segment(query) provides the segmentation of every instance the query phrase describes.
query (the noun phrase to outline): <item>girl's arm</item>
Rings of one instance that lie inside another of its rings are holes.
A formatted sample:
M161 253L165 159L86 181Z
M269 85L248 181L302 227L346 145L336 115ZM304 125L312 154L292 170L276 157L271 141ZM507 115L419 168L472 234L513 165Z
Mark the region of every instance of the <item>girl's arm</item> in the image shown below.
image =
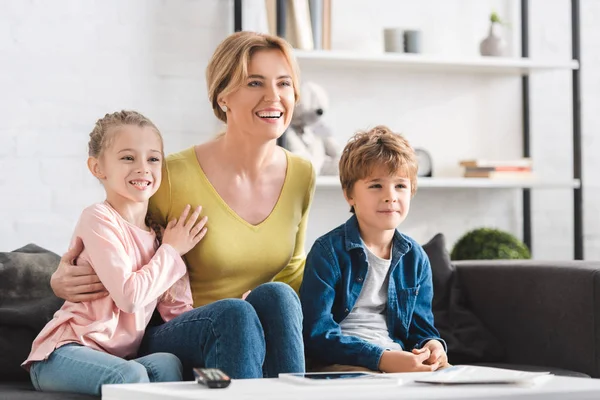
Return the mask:
M158 310L163 320L167 322L185 312L193 309L193 301L189 279L189 275L187 273L173 285L166 294L166 295L162 297L157 307Z
M186 267L179 253L171 245L164 244L160 246L148 264L135 271L133 263L126 250L124 233L119 227L113 215L104 210L102 206L87 208L82 215L79 223L77 235L82 239L91 264L117 306L126 313L134 313L157 299L186 273Z

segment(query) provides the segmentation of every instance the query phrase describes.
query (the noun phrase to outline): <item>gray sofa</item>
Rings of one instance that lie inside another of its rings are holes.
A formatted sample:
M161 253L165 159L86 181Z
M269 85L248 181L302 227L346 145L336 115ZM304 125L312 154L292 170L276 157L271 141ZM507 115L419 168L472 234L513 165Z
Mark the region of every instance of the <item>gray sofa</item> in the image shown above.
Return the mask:
M515 366L538 366L544 369L562 369L582 373L594 378L600 378L600 262L584 261L550 262L532 261L461 261L453 264L471 310L493 334L504 347L504 358L502 362Z
M600 262L475 261L450 263L442 236L440 235L424 246L430 258L434 275L434 312L438 328L448 343L450 361L456 364L490 364L525 369L551 370L560 374L582 373L600 379ZM48 283L49 275L56 267L59 257L31 244L14 252L0 254L0 400L53 399L90 399L95 397L63 393L43 393L34 391L25 372L18 365L28 354L31 341L62 302L52 295Z

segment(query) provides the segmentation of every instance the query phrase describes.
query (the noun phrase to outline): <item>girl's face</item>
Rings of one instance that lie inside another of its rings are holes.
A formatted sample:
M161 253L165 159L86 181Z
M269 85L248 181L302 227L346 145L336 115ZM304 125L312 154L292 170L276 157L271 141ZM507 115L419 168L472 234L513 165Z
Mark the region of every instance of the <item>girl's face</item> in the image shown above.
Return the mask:
M117 202L148 202L149 198L157 191L161 183L163 151L162 142L157 132L153 128L128 125L124 125L112 129L106 134L110 135L108 147L104 150L99 159L92 157L88 160L88 165L93 174L103 183L109 200Z
M221 99L219 103L228 107L227 116L228 127L241 131L246 132L250 135L266 139L275 139L281 136L290 124L295 104L295 98L291 68L282 52L278 50L262 50L255 53L252 57L248 67L248 77L239 89Z

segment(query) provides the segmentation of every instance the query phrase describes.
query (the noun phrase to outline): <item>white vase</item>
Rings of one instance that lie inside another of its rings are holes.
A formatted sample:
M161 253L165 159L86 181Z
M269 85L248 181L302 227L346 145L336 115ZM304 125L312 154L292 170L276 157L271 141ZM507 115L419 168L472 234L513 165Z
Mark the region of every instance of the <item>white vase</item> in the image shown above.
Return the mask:
M480 51L481 55L486 56L504 56L506 51L507 46L507 42L503 39L500 32L501 28L500 24L492 22L490 26L488 37L485 38L480 44Z

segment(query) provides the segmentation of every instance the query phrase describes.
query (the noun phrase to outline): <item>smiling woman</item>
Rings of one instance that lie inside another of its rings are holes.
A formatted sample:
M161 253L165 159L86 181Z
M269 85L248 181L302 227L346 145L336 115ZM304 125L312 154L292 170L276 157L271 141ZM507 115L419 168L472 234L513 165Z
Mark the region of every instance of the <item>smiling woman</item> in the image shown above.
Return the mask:
M164 226L179 215L187 204L203 206L202 215L208 219L206 238L185 255L195 309L161 325L148 328L141 347L141 353L168 352L177 355L183 363L184 373L191 377L192 367L212 367L221 369L233 378L277 377L280 372L304 372L304 353L301 333L302 315L297 293L303 277L305 258L304 244L308 214L314 191L315 173L310 162L292 154L275 144L290 123L299 92L298 70L290 45L281 38L250 32L238 32L226 38L217 48L206 69L208 97L217 118L226 123L226 131L210 141L168 156L162 172L162 184L150 201L149 210L153 220ZM100 294L82 295L85 289L74 290L71 278L75 274L67 263L61 263L51 282L58 296L81 301Z

